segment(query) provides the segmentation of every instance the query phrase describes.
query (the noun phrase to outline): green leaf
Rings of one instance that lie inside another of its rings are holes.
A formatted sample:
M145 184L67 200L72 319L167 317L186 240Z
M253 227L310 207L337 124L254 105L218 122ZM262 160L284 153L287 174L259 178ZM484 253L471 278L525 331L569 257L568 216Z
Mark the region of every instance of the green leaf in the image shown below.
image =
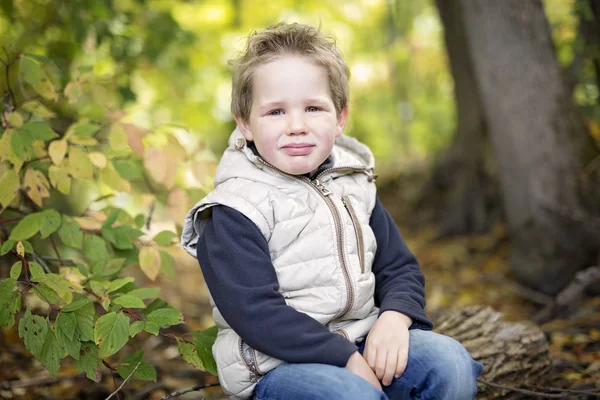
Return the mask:
M18 261L14 263L10 270L10 277L16 280L18 280L19 277L22 271L22 262L20 261Z
M108 257L109 258L106 246L106 242L98 236L89 234L84 235L83 243L84 253L89 260L94 261L108 261Z
M217 374L217 367L212 352L212 348L216 339L218 329L215 325L202 331L198 331L193 333L196 338L194 344L197 350L198 356L202 362L206 371L216 376Z
M65 245L76 248L80 249L82 248L83 234L78 223L72 219L64 215L63 215L62 219L62 223L58 232L59 236Z
M61 221L61 217L59 212L53 209L47 209L41 213L41 222L40 226L41 238L44 239L54 232L60 227Z
M63 353L63 349L61 345L57 341L55 333L53 329L49 328L46 335L45 340L42 346L41 352L38 358L42 363L49 371L51 376L55 376L58 371L60 367L60 361L62 358Z
M101 371L102 363L102 359L98 357L98 348L95 344L87 342L82 344L79 360L75 359L73 361L78 370L85 372L87 377L92 380L99 383L102 377Z
M73 134L77 136L85 136L90 137L100 129L101 128L97 125L92 124L88 123L78 123L74 128L74 132Z
M126 293L129 295L134 296L138 298L143 300L146 299L154 298L158 296L160 292L160 288L156 287L154 288L143 288L135 289Z
M142 331L144 330L146 323L143 321L135 321L130 325L129 330L129 335L132 339L134 337Z
M32 245L27 241L21 241L21 244L23 247L24 252L27 253L31 254L34 252L33 249ZM17 246L18 248L18 243Z
M41 266L41 265L36 262L29 262L29 267L30 279L35 282L43 282L45 279L46 274Z
M170 307L168 308L162 308L151 312L147 317L149 322L155 323L158 327L166 327L180 324L185 322L183 315L175 308Z
M28 239L36 234L40 230L41 224L41 213L35 213L26 215L13 229L11 233L9 238L10 240L19 241Z
M110 213L107 218L102 225L103 228L110 228L117 220L121 210L122 209L114 208Z
M161 272L169 279L174 279L176 272L175 266L175 262L172 256L168 253L162 250L159 250L161 261Z
M96 322L94 329L94 342L99 345L99 357L104 358L116 353L127 343L129 330L129 319L122 313L111 312L99 318Z
M24 339L25 346L36 358L40 359L48 330L48 324L46 319L36 315L32 315L30 309L27 309L25 314L19 322L19 327L18 332L20 337Z
M178 346L178 350L183 359L195 368L197 369L204 370L204 365L198 355L197 350L194 344L183 341L181 338L177 338Z
M123 379L127 379L133 372L133 377L144 380L150 380L156 382L156 372L153 366L147 363L142 361L143 355L143 350L141 349L129 355L116 367L119 374Z
M42 282L54 290L59 294L67 294L72 296L72 289L69 281L59 275L52 273L47 273L44 278Z
M40 121L29 121L24 124L19 130L21 134L25 133L30 138L32 142L36 140L47 141L59 137L57 133L53 131L51 127L44 122Z
M166 301L160 298L158 298L154 300L144 309L139 313L147 318L150 313L156 310L169 307L172 308Z
M157 244L164 246L168 246L172 244L173 244L173 239L177 238L177 236L174 232L165 230L157 234L153 239Z
M72 176L83 179L93 179L94 173L94 168L89 156L86 152L75 146L71 146L69 152L69 170Z
M73 339L76 329L77 322L76 317L73 313L67 312L63 311L59 312L55 323L57 330L64 332L69 339Z
M2 245L2 246L0 250L0 256L3 255L7 254L14 246L16 242L17 241L11 240L6 240Z
M138 214L134 219L135 225L138 229L142 228L144 225L146 221L145 216L142 214Z
M121 278L111 281L107 289L109 293L113 292L121 288L127 284L128 283L134 282L136 280L132 277L124 277L126 278Z
M64 302L60 297L56 291L45 285L38 285L33 288L33 291L40 300L44 302L48 301L56 306L60 306Z
M149 321L145 323L144 330L156 336L158 335L159 331L159 327L156 323Z
M9 169L0 179L0 206L7 208L16 196L20 186L20 181L19 176L14 169Z
M77 319L77 330L79 333L81 341L94 341L94 324L95 312L94 307L92 303L88 303L82 307L77 309L74 313Z
M129 181L142 180L143 178L143 167L141 163L131 160L114 160L113 164L116 170L120 176Z
M115 298L112 299L113 304L118 304L125 308L145 308L145 305L142 300L136 297L126 294L115 297Z
M92 300L88 298L83 298L74 301L61 309L62 312L71 312L75 311L92 302Z
M38 87L40 85L43 74L40 64L36 61L30 57L22 55L20 58L20 70L22 75L25 82L34 87Z
M57 341L64 351L65 352L74 359L80 359L80 351L81 343L78 332L75 332L73 338L70 339L64 331L56 329L55 333Z
M16 286L16 279L11 278L0 281L0 326L7 325L11 328L14 324L14 317L16 312L20 310L21 304L21 297L18 291L14 290Z

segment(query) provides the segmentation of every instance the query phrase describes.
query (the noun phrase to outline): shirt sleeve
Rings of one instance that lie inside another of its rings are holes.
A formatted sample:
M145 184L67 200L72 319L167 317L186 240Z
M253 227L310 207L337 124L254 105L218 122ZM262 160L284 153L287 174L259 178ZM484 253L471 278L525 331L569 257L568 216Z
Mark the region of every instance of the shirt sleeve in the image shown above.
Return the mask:
M197 245L197 255L207 286L218 309L225 320L237 334L253 348L266 354L289 363L320 363L344 367L351 354L357 350L357 346L340 335L331 332L319 322L287 305L280 291L276 273L271 261L267 242L255 224L241 213L229 207L216 205L212 210L212 215L201 232Z
M371 216L370 226L376 236L377 248L372 267L376 279L375 296L375 303L380 309L380 314L385 311L392 310L400 312L412 318L413 323L409 329L417 329L430 330L434 326L425 313L425 281L416 258L408 248L401 235L393 219L378 198Z

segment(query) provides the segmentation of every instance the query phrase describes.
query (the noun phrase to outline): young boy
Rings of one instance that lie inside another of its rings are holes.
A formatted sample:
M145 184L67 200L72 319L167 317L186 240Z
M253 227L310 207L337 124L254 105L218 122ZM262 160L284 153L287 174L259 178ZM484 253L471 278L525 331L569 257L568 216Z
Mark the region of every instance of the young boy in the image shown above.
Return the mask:
M281 399L471 399L476 393L476 379L482 368L456 340L431 332L432 325L424 311L424 278L414 257L407 248L396 226L376 196L373 156L366 146L342 134L348 117L348 70L334 42L307 25L282 23L251 35L244 55L233 62L232 112L237 124L216 173L214 190L191 209L186 219L182 239L183 247L199 260L212 300L214 318L219 330L213 350L223 391L232 398Z

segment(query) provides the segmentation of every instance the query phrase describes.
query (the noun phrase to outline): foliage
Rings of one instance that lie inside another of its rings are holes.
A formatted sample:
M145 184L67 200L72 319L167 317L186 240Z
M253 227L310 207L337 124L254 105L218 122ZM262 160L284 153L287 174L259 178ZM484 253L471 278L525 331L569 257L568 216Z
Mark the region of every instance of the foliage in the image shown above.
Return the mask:
M180 234L181 225L192 200L202 195L214 163L194 146L186 147L194 133L181 127L168 125L148 129L135 122L126 110L129 72L140 60L160 56L162 49L154 41L138 55L122 54L136 39L119 36L115 25L123 15L131 19L138 8L114 13L109 5L91 1L78 1L83 11L74 19L66 2L2 2L3 23L9 15L14 23L9 35L2 38L4 52L0 69L0 88L3 94L0 139L0 254L10 267L9 276L0 281L0 325L15 326L27 349L55 376L63 359L68 358L91 380L99 381L103 365L115 369L125 380L131 373L137 379L156 380L155 368L143 361L143 350L126 355L123 349L136 346L134 337L142 332L167 337L178 343L184 360L193 352L198 360L188 361L196 368L216 373L210 349L217 333L215 329L195 332L191 339L164 332L168 328L185 322L182 313L159 297L159 288L146 286L160 275L172 277L175 266L168 249ZM162 212L175 222L173 228L151 235L151 221ZM104 51L111 53L111 67L87 61L85 56ZM47 305L47 313L32 306L34 296ZM148 11L142 18L167 18ZM108 67L121 71L127 79L107 71ZM56 37L62 43L71 42L66 48L56 47ZM31 36L31 29L44 31L42 36ZM162 25L176 33L177 24ZM147 30L148 39L152 39L153 31ZM94 20L92 29L85 24Z

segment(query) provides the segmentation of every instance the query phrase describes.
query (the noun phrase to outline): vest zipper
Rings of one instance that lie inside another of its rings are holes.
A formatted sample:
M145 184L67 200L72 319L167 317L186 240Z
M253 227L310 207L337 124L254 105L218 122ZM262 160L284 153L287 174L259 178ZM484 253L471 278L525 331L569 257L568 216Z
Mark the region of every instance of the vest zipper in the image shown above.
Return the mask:
M330 168L325 170L320 173L312 180L306 177L289 174L272 165L260 157L256 157L260 162L266 166L277 171L286 176L305 182L319 194L328 206L335 221L336 237L337 244L340 257L340 262L347 290L347 295L346 304L342 311L334 318L340 318L347 314L352 308L354 304L354 288L346 260L344 249L342 219L338 210L333 201L330 197L333 193L321 183L320 178L328 173L347 170L359 172L372 173L363 166L338 167Z
M365 270L364 253L364 249L363 232L353 207L348 196L343 196L342 201L348 212L352 221L354 228L356 236L358 249L358 254L361 271L364 275Z
M239 341L239 352L241 357L243 361L250 373L250 382L254 383L258 382L260 376L265 375L259 370L255 350L248 346L249 352L252 354L250 355L251 359L248 358L244 351L244 342L240 336Z

